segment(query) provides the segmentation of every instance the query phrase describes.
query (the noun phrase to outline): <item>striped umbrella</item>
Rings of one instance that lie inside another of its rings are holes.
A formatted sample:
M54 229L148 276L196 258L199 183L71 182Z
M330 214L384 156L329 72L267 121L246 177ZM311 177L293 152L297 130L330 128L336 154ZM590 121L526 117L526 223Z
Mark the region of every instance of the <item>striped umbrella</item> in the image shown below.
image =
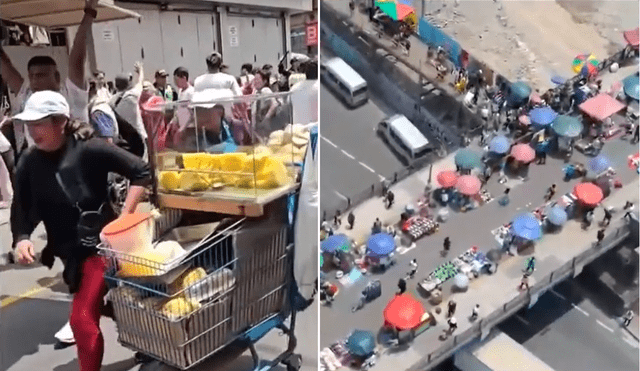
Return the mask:
M598 74L598 66L600 62L598 60L594 59L590 59L584 63L580 71L580 74L585 77L592 76L594 76Z
M590 60L594 60L597 58L592 54L582 54L575 57L572 63L572 70L577 74L578 72L579 74L582 69L585 63Z

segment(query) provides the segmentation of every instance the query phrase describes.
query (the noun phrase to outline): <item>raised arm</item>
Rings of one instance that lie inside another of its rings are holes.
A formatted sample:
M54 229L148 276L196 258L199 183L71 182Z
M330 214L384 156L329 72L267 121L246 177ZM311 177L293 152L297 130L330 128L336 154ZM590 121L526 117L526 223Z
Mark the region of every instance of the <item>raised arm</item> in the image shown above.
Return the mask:
M87 37L98 11L96 11L98 0L86 0L86 4L85 13L78 28L69 57L69 69L68 76L73 84L82 89L86 88L85 82L84 69L86 58L86 51Z
M24 78L22 77L20 73L14 66L11 61L9 57L0 45L0 56L1 64L0 69L3 78L6 82L11 91L15 94L19 92L24 82Z

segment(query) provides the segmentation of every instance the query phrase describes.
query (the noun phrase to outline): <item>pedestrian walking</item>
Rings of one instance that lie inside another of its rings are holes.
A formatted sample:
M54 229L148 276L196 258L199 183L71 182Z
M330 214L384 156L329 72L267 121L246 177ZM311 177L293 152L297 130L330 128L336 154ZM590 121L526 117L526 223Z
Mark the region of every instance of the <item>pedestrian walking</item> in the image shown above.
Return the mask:
M336 212L334 216L334 224L337 228L338 227L341 225L340 210L336 210Z
M605 236L605 229L603 228L599 230L598 229L597 236L597 241L596 246L600 246Z
M525 267L525 272L527 272L527 274L533 273L535 270L535 266L536 260L534 255L526 260Z
M355 9L355 5L354 1L351 1L349 2L350 16L353 17Z
M405 291L406 293L406 284L407 284L405 279L404 278L400 278L398 282L398 285L399 291L397 295L402 295Z
M634 318L634 314L632 310L628 310L623 317L623 325L624 327L628 327L633 319Z
M447 317L452 317L455 313L456 308L457 304L455 301L451 300L448 303L448 308Z
M610 223L612 218L612 207L609 206L604 208L604 216L603 220L601 224L606 227L607 225L608 227Z
M521 280L520 287L519 285L519 290L523 290L525 286L528 291L529 287L529 276L528 274L524 274Z
M476 304L472 310L471 320L476 320L478 318L479 314L479 309L480 305L478 304Z
M382 223L379 218L375 218L377 219L375 220L372 229L372 233L374 234L383 232L382 231Z
M554 196L556 193L556 184L552 184L547 190L546 194L545 195L545 199L547 202L551 200Z
M410 263L409 264L411 268L410 272L409 273L409 278L414 278L418 268L417 259L412 259Z
M443 244L443 249L444 254L448 253L450 249L451 245L451 242L449 237L445 237Z
M546 159L547 155L546 151L542 150L540 152L540 156L538 164L544 165L545 163L546 165Z
M355 216L351 210L348 215L347 220L349 225L349 229L352 230L354 226L355 220Z
M456 317L450 317L447 322L449 326L449 333L452 334L457 328L457 320L454 318Z
M510 188L506 188L503 195L499 201L498 200L499 205L504 206L508 205L510 201L509 198Z
M386 197L387 205L387 209L391 208L394 202L395 196L393 192L392 191L388 191Z
M631 215L634 209L634 205L632 202L628 201L627 201L623 209L623 210L627 212L624 214L624 218L631 217Z
M638 143L640 140L640 135L639 128L640 130L640 125L636 125L633 136L632 141L633 144Z

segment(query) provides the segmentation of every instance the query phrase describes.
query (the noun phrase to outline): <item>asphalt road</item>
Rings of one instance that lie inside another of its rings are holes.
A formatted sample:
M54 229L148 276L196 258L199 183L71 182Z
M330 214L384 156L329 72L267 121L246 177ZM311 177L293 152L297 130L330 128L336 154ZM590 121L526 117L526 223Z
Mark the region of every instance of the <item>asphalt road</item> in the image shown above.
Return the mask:
M330 89L323 84L321 90L322 139L321 144L321 185L322 193L321 202L322 210L333 210L346 204L346 197L353 198L357 194L369 188L371 184L378 183L385 178L392 177L394 172L400 171L404 167L400 161L375 132L376 125L383 119L393 113L383 111L376 99L370 99L366 104L355 109L349 109L338 99Z
M637 370L639 366L638 355L638 342L622 329L617 318L613 318L606 313L611 309L589 299L597 292L584 284L581 275L574 279L567 280L558 285L552 290L541 296L535 306L518 314L500 325L499 328L517 341L543 361L558 371L608 370L613 371Z
M448 222L441 224L439 232L431 236L424 237L417 241L416 247L397 257L397 264L383 274L374 274L360 280L351 287L342 289L331 307L321 306L321 348L345 336L353 329L364 329L377 332L383 323L382 312L387 303L397 290L397 281L408 272L410 259L417 259L419 266L416 278L408 282L407 291L419 297L417 290L417 282L439 265L475 245L484 250L495 248L497 244L490 231L507 222L519 213L543 203L543 196L551 183L556 183L558 188L557 196L569 192L577 181L562 182L564 161L548 156L546 165L532 167L529 181L511 188L511 203L504 208L494 201L475 210L462 214L453 213ZM627 184L638 175L626 168L626 157L637 147L621 140L613 140L605 145L603 152L611 159L618 171L623 184ZM357 300L368 279L379 279L382 284L382 296L355 313L351 313L350 309ZM504 189L493 176L486 188L494 197L500 195ZM443 240L447 236L451 237L452 246L447 258L440 256ZM571 160L586 163L587 161L577 150ZM405 190L419 196L420 190ZM332 273L328 276L335 281Z

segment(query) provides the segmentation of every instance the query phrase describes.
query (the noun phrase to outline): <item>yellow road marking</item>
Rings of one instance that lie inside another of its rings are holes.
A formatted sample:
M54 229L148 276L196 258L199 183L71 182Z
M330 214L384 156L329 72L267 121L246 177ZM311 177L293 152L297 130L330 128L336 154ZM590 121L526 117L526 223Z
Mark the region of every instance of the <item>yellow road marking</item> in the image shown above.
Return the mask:
M61 282L60 277L55 279L51 279L47 284L40 286L35 287L17 296L13 296L3 299L0 303L0 308L4 308L21 300L32 297L44 291Z

